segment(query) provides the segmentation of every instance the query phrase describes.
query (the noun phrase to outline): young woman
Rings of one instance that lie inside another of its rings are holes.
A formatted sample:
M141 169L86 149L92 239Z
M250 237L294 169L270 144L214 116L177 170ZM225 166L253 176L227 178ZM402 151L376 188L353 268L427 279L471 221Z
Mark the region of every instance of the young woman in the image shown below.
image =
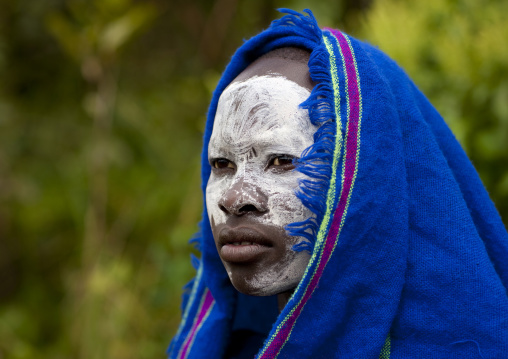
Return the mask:
M307 16L287 10L288 14L239 48L220 81L212 99L204 139L202 180L205 197L205 210L198 239L202 255L191 290L185 295L182 323L169 348L169 358L417 358L504 358L508 352L508 235L474 168L438 113L394 62L377 49L333 29L320 29L309 11Z

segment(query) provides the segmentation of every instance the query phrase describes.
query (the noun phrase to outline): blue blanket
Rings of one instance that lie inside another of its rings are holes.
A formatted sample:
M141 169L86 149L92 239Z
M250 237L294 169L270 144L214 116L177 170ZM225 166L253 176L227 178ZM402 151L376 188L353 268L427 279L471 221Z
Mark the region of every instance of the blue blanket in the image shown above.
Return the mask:
M216 250L205 208L197 240L203 257L197 264L197 275L184 296L182 322L168 349L169 358L222 358L234 332L245 331L262 337L256 358L508 358L508 236L497 212L471 163L439 114L396 63L377 49L336 30L319 28L310 11L303 15L286 9L286 15L272 23L271 27L243 44L237 51L220 80L210 105L204 138L202 162L202 185L204 191L210 172L207 150L219 97L228 84L257 57L276 48L290 46L310 50L309 72L317 85L303 106L309 110L311 122L320 125L314 145L304 153L296 169L309 175L310 181L302 183L299 197L316 215L314 219L289 225L290 234L307 236L310 244L297 250L310 250L312 256L301 282L281 314L277 313L273 297L249 297L238 293L231 285Z

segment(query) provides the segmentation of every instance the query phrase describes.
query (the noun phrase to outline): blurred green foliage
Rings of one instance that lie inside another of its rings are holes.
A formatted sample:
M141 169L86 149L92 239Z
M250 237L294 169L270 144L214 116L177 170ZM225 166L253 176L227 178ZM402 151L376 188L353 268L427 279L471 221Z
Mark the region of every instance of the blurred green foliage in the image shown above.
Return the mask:
M181 287L194 275L188 258L192 250L187 242L197 228L201 210L199 159L202 132L208 101L223 68L242 40L256 34L278 16L275 8L288 7L300 10L311 5L302 0L137 1L133 0L0 0L0 253L0 359L45 358L161 358L179 322ZM505 1L435 0L424 2L350 0L346 1L314 1L311 7L322 26L339 27L379 45L400 63L442 113L473 160L505 220L508 216L508 148L508 49L505 44L508 27L502 16L508 11Z

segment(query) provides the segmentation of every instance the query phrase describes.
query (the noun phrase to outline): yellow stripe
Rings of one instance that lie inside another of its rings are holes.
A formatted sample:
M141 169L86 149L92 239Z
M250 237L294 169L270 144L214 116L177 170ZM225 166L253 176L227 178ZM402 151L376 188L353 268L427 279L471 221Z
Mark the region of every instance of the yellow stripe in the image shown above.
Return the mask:
M379 359L390 359L391 349L391 342L390 335L388 335L384 345L382 349L380 354Z
M363 111L363 105L361 92L360 79L355 55L349 38L347 35L343 34L347 42L352 56L355 69L356 76L359 101L358 127L357 134L357 152L355 162L355 167L354 176L352 180L351 188L353 188L357 176L359 159L360 153L360 147L361 139L360 141L361 126ZM350 199L352 193L351 189L348 197L346 211L349 205Z
M197 335L203 325L208 318L214 307L215 303L215 301L214 300L210 307L207 311L201 322L197 328L196 329L193 337L189 346L186 354L184 358L185 359L187 359L191 350ZM205 297L206 295L206 290L205 292ZM199 309L198 314L200 311Z
M175 341L180 341L180 336L187 321L194 301L195 301L197 293L203 270L203 264L201 261L196 276L194 280L193 286L190 297L186 306L183 317L176 335L175 336ZM185 343L185 339L183 344ZM178 348L173 348L176 349Z

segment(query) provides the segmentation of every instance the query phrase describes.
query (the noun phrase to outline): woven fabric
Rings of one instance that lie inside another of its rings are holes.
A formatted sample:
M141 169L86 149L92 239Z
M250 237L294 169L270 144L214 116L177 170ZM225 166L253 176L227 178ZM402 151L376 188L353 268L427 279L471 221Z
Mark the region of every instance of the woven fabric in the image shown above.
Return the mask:
M508 235L474 168L439 114L400 68L382 52L337 30L319 28L310 11L303 15L286 9L287 15L273 22L270 28L244 43L236 52L217 86L209 110L204 139L202 162L202 184L204 192L210 173L207 150L219 97L228 84L257 57L276 48L294 46L310 50L309 73L317 84L303 107L308 109L311 122L320 126L313 146L304 152L296 168L311 178L302 183L298 197L316 215L310 220L288 226L289 233L309 238L308 246L294 250L310 250L312 255L301 281L281 314L266 308L275 308L274 298L244 296L232 287L216 250L205 206L197 240L202 254L196 277L184 298L182 322L168 349L169 358L223 358L233 330L250 330L267 336L256 358L508 358Z

